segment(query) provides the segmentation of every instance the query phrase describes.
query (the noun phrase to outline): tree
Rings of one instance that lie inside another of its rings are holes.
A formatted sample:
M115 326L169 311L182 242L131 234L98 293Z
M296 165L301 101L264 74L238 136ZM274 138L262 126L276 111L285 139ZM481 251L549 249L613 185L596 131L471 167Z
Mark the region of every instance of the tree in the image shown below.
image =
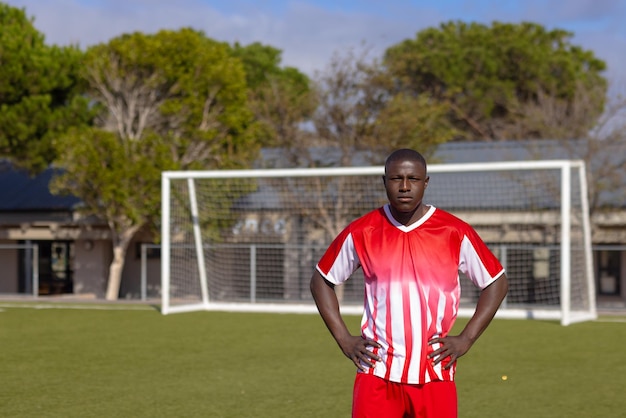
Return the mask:
M140 139L144 131L153 131L169 141L173 157L182 169L197 168L246 166L257 150L250 131L251 115L246 105L246 85L244 72L240 61L230 56L227 44L209 39L201 32L190 29L176 31L162 31L150 36L136 33L113 39L109 44L95 46L87 52L86 77L92 89L92 96L107 109L99 123L104 129L117 132L120 137L131 140Z
M433 152L437 145L454 137L455 131L444 118L449 107L406 94L395 86L393 80L378 62L368 60L368 50L359 51L351 50L342 55L334 54L325 72L318 73L315 83L318 107L312 117L318 146L332 148L334 159L324 159L328 154L314 155L315 149L301 147L299 151L300 158L307 161L309 166L350 166L355 164L381 164L391 150L404 147L418 149L427 156ZM356 214L348 212L353 205L349 203L350 199L358 200L361 193L368 193L369 185L360 191L354 190L354 185L336 184L335 208L323 208L313 202L303 207L330 237L335 237Z
M246 167L255 156L259 145L251 134L253 123L246 101L246 80L241 61L231 56L227 45L207 38L202 32L186 29L176 31L161 31L153 35L139 33L127 34L91 48L86 52L84 75L89 87L88 96L99 111L96 128L74 131L58 140L58 148L76 150L65 154L58 160L66 172L54 185L56 191L74 194L84 201L84 214L95 215L107 222L111 230L113 247L113 259L110 267L106 299L118 298L126 251L135 233L158 220L161 170Z
M236 43L233 48L233 54L242 61L246 74L246 78L249 89L249 103L258 125L257 134L265 146L271 146L289 149L294 144L303 142L304 138L310 138L310 131L303 129L303 125L311 116L315 108L315 98L312 92L310 79L294 67L281 67L281 51L273 47L255 43L245 46Z
M310 117L310 127L307 133L293 136L289 145L283 148L285 159L293 165L301 167L317 167L380 164L391 149L399 147L415 147L427 154L434 150L435 145L450 138L454 132L445 119L446 106L432 105L421 99L405 95L393 89L393 82L376 62L367 61L367 51L360 53L350 50L343 54L335 54L324 72L316 74L313 84L313 102L316 106ZM325 239L336 236L351 220L363 214L354 212L362 198L379 190L380 178L352 180L346 177L314 178L313 184L302 184L297 178L287 179L295 195L285 200L300 217L324 232ZM343 286L337 289L339 299L343 297Z
M44 36L35 29L33 22L26 17L25 11L0 3L0 96L0 156L11 159L13 163L34 172L46 168L55 158L55 150L52 144L54 138L71 127L91 124L92 115L82 94L83 86L78 76L83 53L76 47L62 47L44 45Z
M448 107L444 104L432 103L420 97L413 97L403 93L380 65L367 59L368 51L350 50L342 54L335 53L325 71L316 74L311 91L312 97L306 96L306 107L306 113L300 113L301 119L291 118L290 129L277 137L282 139L280 164L299 167L351 166L357 164L382 164L386 156L391 150L402 147L413 147L428 155L434 151L437 144L447 141L456 133L445 118ZM342 179L316 179L317 184L305 193L293 183L299 197L289 200L300 214L318 225L330 237L336 236L358 213L350 212L356 205L349 203L359 200L362 195L371 192L371 185L362 184L362 190L356 190L354 184ZM330 191L335 195L335 207L325 207L321 204L329 199L315 198ZM308 121L309 128L303 128L301 121Z
M564 153L567 158L584 160L586 164L587 184L590 210L592 214L607 210L611 211L626 206L626 99L620 96L610 96L605 107L605 111L590 131L580 137L564 139L555 141L557 145ZM552 125L555 130L562 129L561 121L563 110L560 103L545 98L540 101L534 115L538 118L545 118L552 121ZM582 96L575 99L574 106L582 117L590 103L587 97ZM532 154L534 150L533 141L529 141L526 147Z
M62 161L64 173L53 179L50 186L53 193L70 194L80 197L82 206L78 208L85 215L94 215L101 219L105 220L111 232L113 259L110 267L106 299L113 300L118 297L126 252L129 244L137 232L156 223L160 212L160 193L158 187L161 171L173 168L170 151L160 138L152 134L145 135L140 141L124 141L115 133L96 128L84 128L71 130L59 140L59 146L65 149Z
M335 55L324 73L319 73L315 85L318 107L312 118L316 134L324 145L336 146L342 150L340 165L351 165L350 156L355 150L367 151L371 153L370 163L380 164L391 150L403 147L419 149L426 155L434 151L435 146L452 138L456 131L447 121L445 117L449 107L444 103L433 102L424 97L418 97L408 94L396 84L384 67L377 61L370 62L367 57L367 51L361 52L349 51L343 55Z
M456 140L498 140L552 138L575 138L587 133L594 126L604 109L607 83L602 74L606 64L595 57L593 53L570 43L572 33L559 29L547 30L538 24L528 23L514 24L495 22L490 26L475 23L447 22L436 28L429 28L417 33L415 39L406 40L389 48L385 53L384 62L393 77L411 94L417 97L423 96L439 103L447 103L450 107L449 119L460 132ZM552 121L536 118L536 112L547 98L558 104L562 111L559 131L552 129ZM589 101L586 107L587 113L582 114L576 110L577 97L585 96Z
M590 205L592 214L601 211L613 211L617 208L626 208L626 98L620 96L609 99L604 113L587 137L587 145L582 152L578 151L575 155L585 160L587 164Z

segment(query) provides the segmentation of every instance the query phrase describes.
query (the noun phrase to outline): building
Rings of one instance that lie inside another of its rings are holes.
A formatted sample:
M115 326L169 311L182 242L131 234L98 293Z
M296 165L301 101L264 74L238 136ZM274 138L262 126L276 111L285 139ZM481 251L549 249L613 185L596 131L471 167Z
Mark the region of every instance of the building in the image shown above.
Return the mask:
M55 171L51 168L34 177L15 169L6 161L0 164L0 263L4 267L0 275L0 294L31 294L44 295L67 294L83 297L103 298L112 254L108 228L96 220L80 216L80 201L74 197L55 196L50 194L47 186ZM626 208L625 187L616 187L600 193L592 214L594 256L597 298L600 305L626 307ZM430 161L438 163L449 163L551 159L571 159L586 153L584 141L570 141L567 147L557 141L534 141L529 143L511 142L485 143L449 143L440 147ZM130 246L127 256L120 293L121 298L159 297L160 285L159 255L158 246L148 245L153 239L144 233ZM607 148L592 164L602 164L615 158L618 175L626 186L626 176L619 169L618 161L624 154ZM38 283L35 290L31 278L37 268ZM265 158L276 158L280 153L270 152L265 154ZM32 264L35 248L38 252L37 267Z
M13 295L71 295L93 298L104 298L109 266L112 259L112 249L108 227L94 219L80 216L80 200L72 196L55 196L49 192L48 185L56 170L51 168L35 176L15 168L6 161L0 161L0 267L0 294ZM141 274L140 245L136 241L128 252L123 279L124 287L120 293L121 297L139 297L139 278ZM158 272L158 260L151 259L148 263Z

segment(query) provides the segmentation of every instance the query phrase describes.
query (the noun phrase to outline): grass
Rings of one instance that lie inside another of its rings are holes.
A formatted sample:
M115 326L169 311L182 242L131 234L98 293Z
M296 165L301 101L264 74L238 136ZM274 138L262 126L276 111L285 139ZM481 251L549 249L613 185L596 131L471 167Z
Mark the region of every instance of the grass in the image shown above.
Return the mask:
M354 369L342 355L317 315L203 312L163 316L156 310L130 305L120 309L31 309L0 303L0 417L299 417L349 417ZM626 318L613 318L615 322L589 322L563 327L555 322L496 320L468 354L460 360L457 377L460 417L594 417L617 416L626 410L626 364L623 360L626 346ZM351 328L358 329L359 318L352 316L346 318ZM458 319L457 328L466 322Z

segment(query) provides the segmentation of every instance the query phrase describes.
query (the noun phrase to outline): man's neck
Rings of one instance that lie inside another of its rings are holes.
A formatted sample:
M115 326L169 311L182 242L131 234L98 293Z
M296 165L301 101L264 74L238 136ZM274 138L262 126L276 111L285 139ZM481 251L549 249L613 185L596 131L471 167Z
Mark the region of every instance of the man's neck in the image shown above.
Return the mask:
M430 207L421 203L416 209L410 212L397 212L390 206L391 213L395 220L401 224L405 226L409 226L421 219L427 212Z

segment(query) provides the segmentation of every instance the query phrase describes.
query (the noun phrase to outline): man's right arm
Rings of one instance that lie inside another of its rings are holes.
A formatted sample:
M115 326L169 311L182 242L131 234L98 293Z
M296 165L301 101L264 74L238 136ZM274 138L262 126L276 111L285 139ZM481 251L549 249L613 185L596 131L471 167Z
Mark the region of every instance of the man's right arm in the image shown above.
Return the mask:
M310 284L310 289L318 309L323 320L333 337L345 355L353 361L356 366L362 370L365 370L363 363L373 367L375 361L379 360L379 357L373 354L367 347L380 347L375 341L365 339L360 336L352 336L340 314L339 302L334 289L334 285L322 277L317 268L313 274Z

